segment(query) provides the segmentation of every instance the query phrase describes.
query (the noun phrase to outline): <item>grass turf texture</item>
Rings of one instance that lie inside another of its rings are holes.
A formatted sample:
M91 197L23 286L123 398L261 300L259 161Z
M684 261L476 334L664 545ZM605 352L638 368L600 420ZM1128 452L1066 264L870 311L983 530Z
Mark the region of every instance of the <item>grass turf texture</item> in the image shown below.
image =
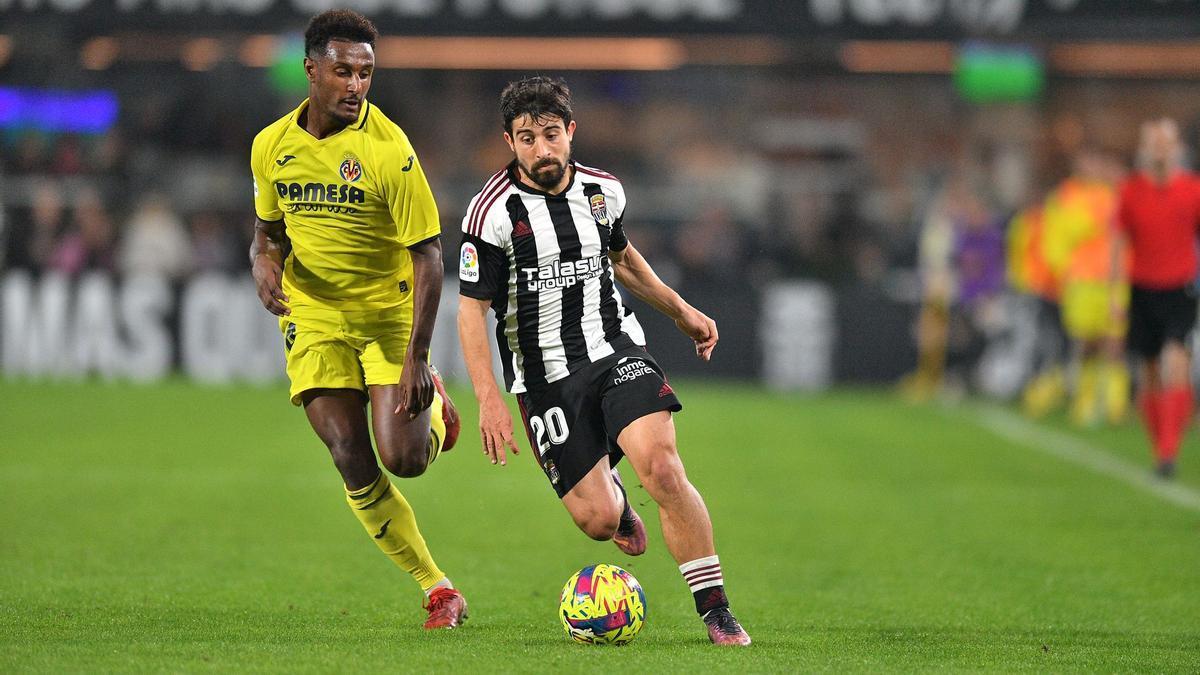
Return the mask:
M420 479L400 481L437 559L469 597L472 618L462 631L424 633L419 589L378 551L349 512L327 454L282 389L208 388L186 385L56 385L7 382L0 392L0 671L567 671L729 671L986 669L999 670L1195 671L1200 665L1200 517L1126 485L998 438L975 423L972 408L909 407L884 394L848 392L813 398L772 395L747 387L682 382L678 388L687 408L679 418L679 440L690 475L710 505L733 606L756 642L746 651L710 647L642 489L625 473L651 534L649 553L634 560L577 532L527 453L502 468L490 466L480 454L474 407L463 389L455 390L466 420L461 444ZM556 619L558 589L577 568L599 560L625 566L641 581L648 595L647 629L627 648L596 648L570 644ZM1115 432L1082 435L1088 442L1149 465L1140 431L1132 424ZM1180 482L1200 484L1200 449L1193 440L1184 449Z

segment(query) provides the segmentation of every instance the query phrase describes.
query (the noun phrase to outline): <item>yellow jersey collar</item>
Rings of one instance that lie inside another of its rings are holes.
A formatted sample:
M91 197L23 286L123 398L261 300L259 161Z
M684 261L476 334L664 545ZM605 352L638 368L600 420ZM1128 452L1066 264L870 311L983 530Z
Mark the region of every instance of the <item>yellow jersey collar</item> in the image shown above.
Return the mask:
M300 130L305 137L316 143L321 143L338 136L348 129L357 130L361 130L365 128L370 107L370 102L364 98L358 117L355 122L350 124L336 132L321 139L316 138L300 125L299 121L302 114L309 104L310 99L305 98L291 114L291 126Z

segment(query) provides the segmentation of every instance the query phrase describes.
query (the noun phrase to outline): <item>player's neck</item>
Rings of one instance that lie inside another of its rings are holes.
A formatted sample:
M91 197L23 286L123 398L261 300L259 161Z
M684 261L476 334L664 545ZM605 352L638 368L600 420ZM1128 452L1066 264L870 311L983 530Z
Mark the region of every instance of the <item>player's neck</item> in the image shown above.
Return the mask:
M1163 167L1155 166L1148 171L1148 175L1155 184L1162 185L1166 185L1175 177L1179 170L1178 168L1169 166Z
M319 110L315 110L310 102L301 113L299 121L301 127L312 136L319 140L343 130L347 125L334 117L322 114Z

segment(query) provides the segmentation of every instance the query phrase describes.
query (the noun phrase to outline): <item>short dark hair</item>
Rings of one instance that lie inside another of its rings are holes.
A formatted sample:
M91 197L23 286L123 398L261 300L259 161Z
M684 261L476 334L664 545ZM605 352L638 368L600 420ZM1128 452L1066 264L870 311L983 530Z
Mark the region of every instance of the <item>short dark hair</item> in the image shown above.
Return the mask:
M535 76L509 83L503 90L500 97L500 110L505 131L511 133L513 121L518 117L529 115L536 121L543 121L550 117L559 117L565 126L569 124L572 118L571 93L564 80L541 76Z
M312 59L324 54L331 40L344 40L357 43L366 43L374 47L379 33L371 21L359 13L349 10L328 10L313 17L310 21L305 33L305 55Z

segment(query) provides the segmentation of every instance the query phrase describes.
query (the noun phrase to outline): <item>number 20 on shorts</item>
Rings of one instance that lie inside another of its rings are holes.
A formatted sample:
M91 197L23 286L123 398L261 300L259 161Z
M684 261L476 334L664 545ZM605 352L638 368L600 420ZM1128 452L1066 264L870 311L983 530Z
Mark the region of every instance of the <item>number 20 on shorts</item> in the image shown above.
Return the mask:
M549 449L551 444L559 445L565 442L569 436L569 430L564 412L561 407L552 407L545 412L544 416L531 416L529 422L534 435L534 440L540 456L544 455Z

